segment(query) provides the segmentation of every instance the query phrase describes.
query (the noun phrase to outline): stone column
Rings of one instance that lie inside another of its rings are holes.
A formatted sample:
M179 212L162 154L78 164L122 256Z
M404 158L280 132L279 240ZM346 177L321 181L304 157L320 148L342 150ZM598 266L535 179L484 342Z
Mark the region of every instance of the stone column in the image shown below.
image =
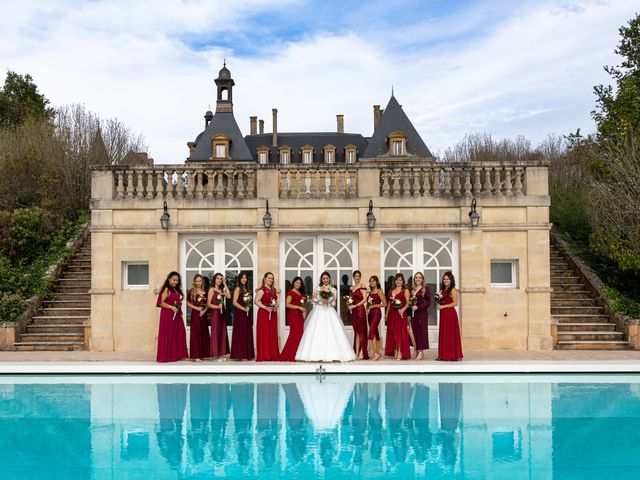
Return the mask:
M460 295L460 321L463 349L487 349L490 342L486 337L485 298L486 289L484 284L485 267L490 261L485 257L484 236L482 228L463 228L460 233L459 243L460 247L460 258L458 283ZM467 215L466 211L462 211L461 216Z
M113 273L115 267L113 263L113 240L111 232L93 232L91 238L92 263L91 286L91 334L90 347L92 351L114 351L113 320L113 306L114 296Z
M554 346L551 331L550 294L551 296L550 276L549 231L545 230L529 230L527 237L528 262L527 269L527 289L528 329L527 350L551 350Z

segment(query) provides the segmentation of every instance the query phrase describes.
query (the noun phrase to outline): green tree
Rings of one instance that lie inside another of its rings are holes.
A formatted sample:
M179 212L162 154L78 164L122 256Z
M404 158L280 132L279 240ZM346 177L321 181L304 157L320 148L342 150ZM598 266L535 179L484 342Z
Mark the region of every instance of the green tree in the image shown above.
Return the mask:
M0 127L8 127L13 128L20 125L30 118L45 119L50 119L54 111L48 107L49 101L43 95L38 92L38 88L29 74L23 75L18 74L8 70L4 85L0 90Z

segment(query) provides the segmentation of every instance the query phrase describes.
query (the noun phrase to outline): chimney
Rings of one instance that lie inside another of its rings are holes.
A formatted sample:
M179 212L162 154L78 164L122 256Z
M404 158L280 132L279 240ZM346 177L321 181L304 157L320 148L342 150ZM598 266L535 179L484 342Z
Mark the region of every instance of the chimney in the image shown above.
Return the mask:
M277 109L273 107L272 112L272 122L273 126L272 141L272 146L276 147L278 143L277 130Z
M342 114L338 114L337 116L336 114L337 124L337 133L342 134L344 134L344 115Z
M257 133L257 117L255 116L250 116L250 134L252 135L256 135Z
M380 105L375 105L373 106L374 114L374 130L376 129L379 123L381 117L382 111L380 108Z
M259 122L259 134L264 134L264 120L260 119Z

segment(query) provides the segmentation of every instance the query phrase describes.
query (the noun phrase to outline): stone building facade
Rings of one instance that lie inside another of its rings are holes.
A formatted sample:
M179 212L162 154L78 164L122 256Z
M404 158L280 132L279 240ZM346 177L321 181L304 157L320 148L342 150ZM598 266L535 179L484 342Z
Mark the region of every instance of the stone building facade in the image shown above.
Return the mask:
M196 272L210 278L214 272L223 272L232 286L239 271L247 270L255 288L266 271L274 272L278 287L284 292L293 277L300 274L309 290L326 269L339 289L345 289L355 268L362 271L364 280L377 274L384 284L397 271L408 277L422 270L432 293L445 271L452 270L461 293L459 310L464 349L551 349L548 166L542 162L461 164L437 162L393 94L384 110L374 105L374 128L371 136L344 132L344 117L338 114L336 132L282 133L277 130L277 110L273 109L272 132L265 134L263 121L250 117L250 134L243 136L233 115L233 79L225 65L218 74L216 112L205 113L205 128L189 146L189 156L183 165L149 165L98 167L92 173L92 300L90 349L98 351L155 350L158 314L154 296L170 270L181 272L186 290ZM431 345L436 346L439 319L434 307L429 313ZM288 332L281 312L280 341L282 346ZM471 224L472 209L480 215L477 227ZM350 332L344 305L337 306Z

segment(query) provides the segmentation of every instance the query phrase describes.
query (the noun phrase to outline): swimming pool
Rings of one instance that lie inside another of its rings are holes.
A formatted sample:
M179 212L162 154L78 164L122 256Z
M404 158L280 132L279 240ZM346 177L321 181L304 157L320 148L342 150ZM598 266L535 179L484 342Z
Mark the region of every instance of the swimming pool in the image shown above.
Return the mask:
M100 376L0 377L0 478L74 478L254 478L269 479L402 478L529 479L640 478L640 376L614 375L374 376L242 376Z

